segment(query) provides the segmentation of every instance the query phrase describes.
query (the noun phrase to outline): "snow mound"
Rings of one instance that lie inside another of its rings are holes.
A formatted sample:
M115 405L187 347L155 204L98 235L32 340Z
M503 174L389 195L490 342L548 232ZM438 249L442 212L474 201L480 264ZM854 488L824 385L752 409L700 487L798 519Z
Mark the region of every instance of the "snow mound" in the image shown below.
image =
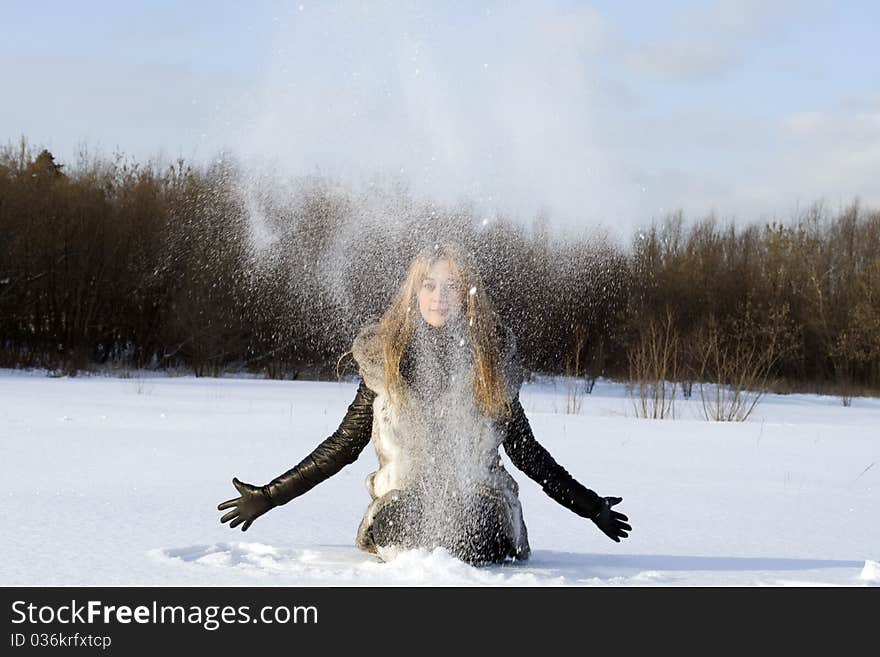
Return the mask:
M565 577L543 577L524 570L524 564L514 563L496 566L474 567L457 559L443 548L410 550L383 553L384 561L353 548L326 547L299 549L283 549L260 543L233 542L149 550L149 556L158 561L184 567L193 574L200 573L205 581L214 581L217 575L239 575L255 583L265 580L296 585L313 585L320 582L333 581L335 585L348 586L387 584L409 586L556 586L565 584Z
M880 584L880 562L871 560L866 560L863 568L858 578L867 582Z
M445 548L439 547L432 550L418 549L391 552L386 550L382 553L386 563L366 563L361 566L362 571L383 578L390 578L402 585L461 586L552 586L565 584L564 577L552 578L539 577L529 572L517 572L518 568L525 567L525 563L520 564L514 563L502 565L476 567L468 564L451 555Z

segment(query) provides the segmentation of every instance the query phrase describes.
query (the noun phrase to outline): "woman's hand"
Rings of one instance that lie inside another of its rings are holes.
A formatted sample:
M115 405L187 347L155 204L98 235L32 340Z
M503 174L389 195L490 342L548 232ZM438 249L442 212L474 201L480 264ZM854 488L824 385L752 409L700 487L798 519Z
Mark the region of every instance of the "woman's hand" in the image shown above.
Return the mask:
M218 505L218 510L233 509L220 518L220 522L224 523L231 520L230 528L234 528L243 522L242 531L246 531L255 519L262 515L275 506L275 505L263 489L240 481L236 478L231 481L242 496L228 500Z
M617 497L604 497L601 501L601 507L598 513L590 519L599 527L599 529L615 542L620 542L620 539L628 537L628 533L632 528L627 522L629 517L621 513L611 510L611 507L621 502L623 498Z

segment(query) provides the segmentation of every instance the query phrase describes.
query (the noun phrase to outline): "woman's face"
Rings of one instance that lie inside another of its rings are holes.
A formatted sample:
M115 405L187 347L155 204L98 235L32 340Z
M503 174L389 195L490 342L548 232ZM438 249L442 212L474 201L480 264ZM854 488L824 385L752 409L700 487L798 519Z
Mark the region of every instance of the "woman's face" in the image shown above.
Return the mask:
M435 327L440 327L458 316L461 311L462 304L461 283L452 272L451 263L447 260L441 260L432 264L427 271L418 293L419 308L424 321Z

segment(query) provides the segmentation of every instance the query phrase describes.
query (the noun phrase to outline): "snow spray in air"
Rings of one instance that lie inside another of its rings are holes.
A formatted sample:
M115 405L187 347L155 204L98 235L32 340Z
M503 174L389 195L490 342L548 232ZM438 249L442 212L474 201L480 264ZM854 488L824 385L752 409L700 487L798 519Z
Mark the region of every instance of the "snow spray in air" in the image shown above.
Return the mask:
M408 506L408 516L401 519L410 526L402 547L445 547L457 556L470 560L480 557L471 551L494 518L484 504L492 498L493 485L490 479L493 461L498 461L497 446L491 424L477 409L474 393L474 372L470 338L462 320L456 317L441 327L434 327L422 321L418 321L412 341L402 364L402 375L408 380L410 403L405 405L406 421L413 427L407 447L409 472L404 504Z
M600 14L590 7L559 8L503 3L468 13L467 21L453 21L447 8L378 2L306 3L298 1L276 3L270 54L252 91L228 102L217 118L216 146L227 150L243 164L242 193L255 253L261 257L308 252L312 259L296 271L298 294L311 289L339 312L378 311L376 299L386 298L392 282L384 278L362 290L360 258L377 262L376 270L399 272L406 265L395 260L394 247L408 246L419 217L429 224L440 219L440 209L471 208L474 218L551 216L561 224L607 221L620 225L621 202L634 196L610 158L601 148L602 139L592 121L596 110L595 57L605 44L608 31ZM303 225L306 217L315 215L316 208L334 221L322 230Z

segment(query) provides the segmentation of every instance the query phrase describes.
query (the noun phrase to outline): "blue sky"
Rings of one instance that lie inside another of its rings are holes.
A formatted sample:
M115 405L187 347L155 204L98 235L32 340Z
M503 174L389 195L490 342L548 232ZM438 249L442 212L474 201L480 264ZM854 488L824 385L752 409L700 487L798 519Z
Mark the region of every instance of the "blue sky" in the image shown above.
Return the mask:
M108 154L118 149L136 158L211 160L225 149L257 166L269 162L294 175L319 170L358 183L376 176L403 176L415 193L445 201L472 200L488 212L499 210L529 217L540 211L564 225L636 226L680 207L692 218L711 212L747 220L785 217L821 197L833 208L859 197L868 205L880 206L880 39L880 3L868 2L590 2L503 3L283 2L78 2L5 0L0 7L0 67L5 97L0 106L0 140L15 141L22 134L69 162L82 147Z

